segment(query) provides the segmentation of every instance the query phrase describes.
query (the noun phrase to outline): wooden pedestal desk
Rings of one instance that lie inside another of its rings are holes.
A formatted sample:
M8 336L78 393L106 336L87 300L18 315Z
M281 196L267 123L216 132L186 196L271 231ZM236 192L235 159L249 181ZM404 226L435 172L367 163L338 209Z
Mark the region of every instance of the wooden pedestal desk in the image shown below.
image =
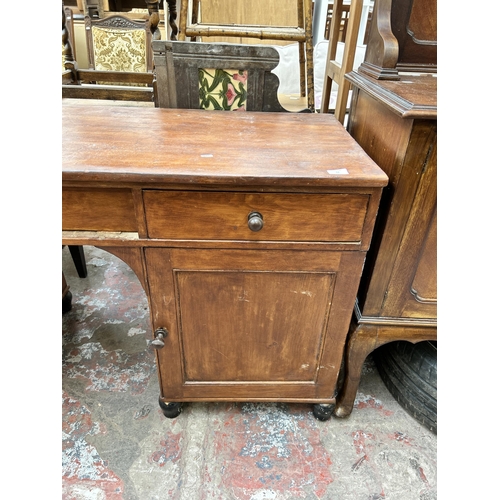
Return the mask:
M183 401L263 401L312 402L317 418L327 419L334 408L338 375L361 272L370 241L382 191L388 180L386 174L375 164L331 115L282 113L249 113L111 106L75 106L63 104L62 204L63 244L95 245L121 258L136 273L148 297L160 385L160 405L168 418L178 415Z

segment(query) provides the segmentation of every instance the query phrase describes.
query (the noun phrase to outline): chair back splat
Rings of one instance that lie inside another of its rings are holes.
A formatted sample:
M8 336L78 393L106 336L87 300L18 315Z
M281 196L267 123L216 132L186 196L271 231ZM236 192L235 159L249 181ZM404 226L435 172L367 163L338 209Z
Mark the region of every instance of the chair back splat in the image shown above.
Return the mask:
M302 97L307 97L308 106L313 112L314 108L314 78L313 55L312 16L312 0L296 0L296 7L293 6L294 0L283 1L269 0L252 1L244 0L219 0L215 2L207 0L181 0L179 33L178 37L180 41L201 39L206 42L208 38L215 37L214 42L228 41L232 38L240 39L240 43L246 43L245 39L256 39L268 41L285 41L291 43L297 42L299 50L300 91ZM261 19L262 14L269 17L265 20ZM236 16L242 23L234 20ZM292 10L296 16L291 16ZM296 20L291 21L291 17Z
M279 55L275 48L267 45L249 45L245 44L168 41L152 41L158 103L159 107L217 110L248 111L270 111L287 112L278 99L279 78L271 71L279 64ZM312 112L307 107L303 112Z

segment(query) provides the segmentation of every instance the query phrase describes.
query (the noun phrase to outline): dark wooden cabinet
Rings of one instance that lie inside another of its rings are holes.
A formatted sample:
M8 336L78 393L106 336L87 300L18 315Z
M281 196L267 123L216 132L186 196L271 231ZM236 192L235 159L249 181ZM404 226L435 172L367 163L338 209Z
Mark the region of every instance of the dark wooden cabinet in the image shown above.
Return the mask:
M348 126L349 133L390 178L382 197L371 248L367 255L345 353L345 375L335 411L336 416L348 416L352 411L364 361L371 352L386 343L400 340L414 342L437 339L437 0L375 0L365 59L356 72L345 75L353 90Z
M346 377L335 411L337 416L347 416L352 410L363 363L367 355L382 344L396 340L416 341L437 339L437 133L436 76L432 74L402 75L399 81L376 80L362 74L352 73L347 76L353 86L353 98L348 130L361 146L389 177L389 183L382 197L379 214L375 229L372 247L369 251L358 294L355 319L352 325L346 352Z

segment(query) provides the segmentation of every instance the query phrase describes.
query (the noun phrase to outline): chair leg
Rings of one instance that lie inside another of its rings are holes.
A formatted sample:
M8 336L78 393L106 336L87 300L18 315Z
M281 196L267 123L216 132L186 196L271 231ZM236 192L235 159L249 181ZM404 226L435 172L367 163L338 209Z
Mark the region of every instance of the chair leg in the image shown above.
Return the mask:
M83 246L79 245L68 245L69 250L76 268L78 274L80 278L87 278L87 269L85 260L85 256Z

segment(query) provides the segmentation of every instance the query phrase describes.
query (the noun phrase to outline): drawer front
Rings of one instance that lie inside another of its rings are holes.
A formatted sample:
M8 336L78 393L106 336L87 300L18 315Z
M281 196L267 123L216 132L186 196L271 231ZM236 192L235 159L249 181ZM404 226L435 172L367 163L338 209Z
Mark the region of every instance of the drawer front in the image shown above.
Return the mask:
M337 194L247 193L162 191L144 190L143 195L148 235L151 238L182 239L255 240L278 241L355 242L361 241L362 233L370 195L358 194ZM249 216L253 211L262 215L263 227L256 232L249 229Z
M137 219L135 213L134 202L131 190L125 189L93 189L63 188L62 195L62 214L63 230L111 231L138 231Z

